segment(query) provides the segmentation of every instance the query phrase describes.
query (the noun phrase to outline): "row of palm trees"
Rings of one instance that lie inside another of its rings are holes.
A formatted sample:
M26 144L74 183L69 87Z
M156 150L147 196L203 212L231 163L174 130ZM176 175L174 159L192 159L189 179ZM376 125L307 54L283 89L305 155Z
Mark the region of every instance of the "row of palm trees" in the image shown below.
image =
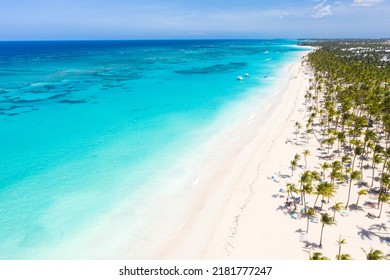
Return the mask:
M317 211L322 211L323 204L335 195L338 185L347 187L348 191L344 202L337 202L332 206L333 216L327 213L321 215L321 232L319 245L321 249L324 227L335 224L336 213L353 206L359 208L360 197L371 193L377 196L375 206L380 210L377 219L381 217L384 205L390 202L390 148L389 144L390 136L390 62L383 63L377 49L384 51L387 47L379 42L361 42L358 49L359 42L355 41L350 45L340 42L332 42L328 41L311 43L320 47L308 55L305 62L313 71L314 78L310 80L310 87L305 96L308 113L304 134L308 143L312 134L319 143L324 155L324 160L320 165L321 173L315 170L308 169L307 158L310 154L309 149L302 152L305 162L304 170L299 176L298 184L287 183L287 193L294 203L294 211L297 207L297 202L294 198L294 193L300 195L300 202L303 206L303 211L307 218L307 233L309 229L309 221L317 215ZM301 158L301 154L296 154L290 162L292 178ZM295 125L296 142L303 126L297 121ZM308 195L315 195L314 204L310 207L306 202ZM349 259L350 255L338 253L336 259ZM356 203L351 202L351 193L358 194ZM321 258L321 253L310 257ZM317 206L318 199L321 198L321 205ZM362 55L362 44L366 55ZM343 240L340 240L340 251ZM359 189L355 188L358 181ZM374 254L377 250L369 251Z
M364 251L367 260L385 260L386 258L382 251L371 248L370 247L370 251L368 252L363 249L362 250ZM325 256L320 252L314 252L313 254L309 253L309 259L312 260L329 260L329 258ZM342 254L340 253L336 255L336 259L339 260L352 260L351 256L348 254ZM345 239L342 240L345 241ZM341 248L340 245L339 248Z

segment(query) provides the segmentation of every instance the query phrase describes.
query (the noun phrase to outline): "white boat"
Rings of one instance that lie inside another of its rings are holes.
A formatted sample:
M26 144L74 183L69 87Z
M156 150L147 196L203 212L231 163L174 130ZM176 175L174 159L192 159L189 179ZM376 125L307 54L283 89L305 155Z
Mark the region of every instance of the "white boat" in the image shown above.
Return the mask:
M248 72L247 74L246 72L245 77L249 77L250 76Z
M243 77L242 76L237 76L237 80L241 80L239 81L243 80Z

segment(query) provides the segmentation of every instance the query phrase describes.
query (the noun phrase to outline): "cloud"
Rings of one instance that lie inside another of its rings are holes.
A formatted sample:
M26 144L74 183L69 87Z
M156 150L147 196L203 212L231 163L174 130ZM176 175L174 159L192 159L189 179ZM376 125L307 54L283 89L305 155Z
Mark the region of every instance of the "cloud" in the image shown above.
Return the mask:
M320 19L318 18L323 18L325 17L333 14L332 10L330 5L325 5L326 1L327 0L325 0L320 3L314 6L313 8L313 12L312 17L315 18Z
M282 19L290 16L290 14L285 11L280 15L281 20Z
M384 2L384 0L353 0L353 1L352 5L354 6L371 7L380 3Z

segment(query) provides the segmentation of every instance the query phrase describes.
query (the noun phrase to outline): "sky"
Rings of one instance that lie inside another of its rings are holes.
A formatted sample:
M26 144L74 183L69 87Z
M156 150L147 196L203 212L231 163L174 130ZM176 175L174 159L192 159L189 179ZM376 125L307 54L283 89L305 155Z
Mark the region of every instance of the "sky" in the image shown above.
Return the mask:
M277 38L390 38L390 0L347 0L343 1L321 0L290 0L286 1L276 0L0 0L0 40L70 40L119 39L168 39Z

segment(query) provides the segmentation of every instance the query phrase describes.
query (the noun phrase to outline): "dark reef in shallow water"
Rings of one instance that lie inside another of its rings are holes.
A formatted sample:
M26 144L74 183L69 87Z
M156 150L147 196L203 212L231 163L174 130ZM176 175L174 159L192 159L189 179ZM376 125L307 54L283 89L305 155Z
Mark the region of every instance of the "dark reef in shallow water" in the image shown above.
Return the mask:
M237 70L237 69L241 69L247 66L249 64L245 62L232 62L228 64L215 64L215 65L202 68L195 68L184 70L179 70L175 71L175 73L187 75L200 74L207 74L223 72L225 73L228 72L233 72Z
M83 99L79 99L81 100L63 100L59 101L59 103L74 104L78 104L87 103L87 101Z

